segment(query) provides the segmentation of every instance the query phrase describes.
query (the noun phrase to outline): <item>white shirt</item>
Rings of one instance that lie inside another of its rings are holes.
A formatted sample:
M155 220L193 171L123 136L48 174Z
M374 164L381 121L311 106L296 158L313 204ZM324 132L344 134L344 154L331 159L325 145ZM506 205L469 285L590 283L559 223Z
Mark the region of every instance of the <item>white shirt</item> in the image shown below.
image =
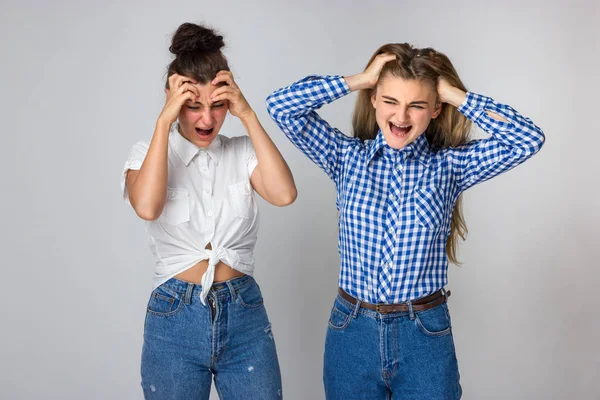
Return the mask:
M208 268L202 279L202 299L203 304L214 279L215 266L220 261L245 274L252 275L254 271L254 260L253 253L257 238L259 214L249 176L257 165L256 155L249 137L245 136L230 138L218 135L207 149L200 149L174 130L169 135L167 200L160 217L154 221L147 221L146 228L151 249L156 258L156 270L154 278L154 288L203 260L209 260ZM134 145L123 169L121 184L124 199L129 202L126 180L127 170L139 170L149 148L149 141L140 141ZM212 250L205 249L210 242Z

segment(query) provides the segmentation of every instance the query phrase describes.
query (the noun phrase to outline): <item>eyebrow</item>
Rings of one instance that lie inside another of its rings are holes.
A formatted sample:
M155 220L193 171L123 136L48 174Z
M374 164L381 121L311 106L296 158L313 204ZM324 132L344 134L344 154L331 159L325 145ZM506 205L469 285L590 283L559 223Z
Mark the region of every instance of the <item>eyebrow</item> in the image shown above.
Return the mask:
M190 105L204 105L203 103L197 102L190 102L188 99L187 104ZM210 106L221 103L224 101L222 100L218 100L220 101L212 102L211 101Z
M410 103L411 105L422 104L428 105L428 102L426 101L420 100L422 101L414 101ZM385 99L390 100L396 102L398 102L398 100L392 97L388 96L381 96Z

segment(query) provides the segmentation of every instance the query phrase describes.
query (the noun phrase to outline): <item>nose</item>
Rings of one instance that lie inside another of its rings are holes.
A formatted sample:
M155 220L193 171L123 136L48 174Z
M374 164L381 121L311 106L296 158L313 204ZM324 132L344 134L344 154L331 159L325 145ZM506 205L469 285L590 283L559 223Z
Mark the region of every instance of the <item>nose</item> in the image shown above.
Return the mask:
M207 127L212 127L214 120L214 118L212 114L212 109L209 107L203 107L202 109L200 118L203 124Z
M403 123L409 122L410 117L408 108L404 106L399 106L396 111L396 112L395 116L398 122Z

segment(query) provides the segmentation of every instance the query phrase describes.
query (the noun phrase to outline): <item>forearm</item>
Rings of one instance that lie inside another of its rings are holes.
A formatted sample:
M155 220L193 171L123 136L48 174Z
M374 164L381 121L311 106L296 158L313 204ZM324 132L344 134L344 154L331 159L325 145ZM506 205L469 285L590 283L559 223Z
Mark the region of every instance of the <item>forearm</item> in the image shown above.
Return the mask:
M156 220L160 215L166 201L166 193L168 177L168 141L170 124L159 119L157 122L153 136L146 156L139 171L135 171L135 177L132 181L128 180L129 199L137 214L142 218L148 220Z
M345 77L344 78L347 84L351 91L355 91L365 89L369 89L373 87L377 82L373 80L374 79L363 73L359 73L351 76Z
M292 174L288 166L283 157L269 136L253 111L249 115L241 120L252 142L256 155L260 172L261 183L268 201L277 205L284 205L291 204L295 199L297 195L297 191Z
M517 153L526 158L536 153L543 145L545 137L541 129L534 124L530 119L524 117L510 106L496 102L491 98L471 92L464 97L463 101L459 107L459 111L478 125L483 130L491 135L496 140L504 145L507 150Z

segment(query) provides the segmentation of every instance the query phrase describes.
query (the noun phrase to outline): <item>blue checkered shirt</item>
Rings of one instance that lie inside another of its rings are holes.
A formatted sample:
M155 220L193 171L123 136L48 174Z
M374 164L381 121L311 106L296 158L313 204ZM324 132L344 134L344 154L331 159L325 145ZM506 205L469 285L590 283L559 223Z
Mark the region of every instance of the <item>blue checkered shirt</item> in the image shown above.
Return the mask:
M362 142L357 138L347 136L324 121L315 110L351 92L345 80L339 76L309 76L267 97L267 108L272 118L292 142L325 172L336 183L339 233L338 248L341 260L339 286L352 296L369 303L398 303L416 299L432 293L446 285L448 261L445 248L455 202L460 194L473 185L485 181L522 163L538 151L544 142L544 134L531 120L522 116L509 106L497 103L491 98L469 92L458 110L492 136L482 140L474 140L463 146L434 151L430 148L424 134L401 150L389 148L380 130L376 139ZM487 115L486 110L497 113L509 122L502 122Z

